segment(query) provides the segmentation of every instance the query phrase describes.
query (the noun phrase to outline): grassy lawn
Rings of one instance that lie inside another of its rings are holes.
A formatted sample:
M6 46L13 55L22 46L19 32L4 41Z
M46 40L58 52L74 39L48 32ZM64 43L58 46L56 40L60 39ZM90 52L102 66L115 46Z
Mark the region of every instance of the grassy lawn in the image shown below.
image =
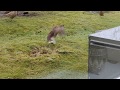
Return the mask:
M88 59L88 35L97 31L98 30L106 29L118 26L120 25L120 12L116 11L117 12L113 12L105 13L105 16L102 17L97 14L92 14L88 12L80 11L44 11L40 12L36 12L40 15L36 16L28 16L30 17L22 16L15 17L14 20L10 22L7 17L0 17L0 78L22 78L22 79L30 77L34 77L38 76L41 77L58 70L70 70L77 71L83 73L87 73ZM59 24L64 24L65 26L65 35L63 38L58 36L56 39L57 43L56 45L48 45L46 38L52 27L56 25L61 25Z

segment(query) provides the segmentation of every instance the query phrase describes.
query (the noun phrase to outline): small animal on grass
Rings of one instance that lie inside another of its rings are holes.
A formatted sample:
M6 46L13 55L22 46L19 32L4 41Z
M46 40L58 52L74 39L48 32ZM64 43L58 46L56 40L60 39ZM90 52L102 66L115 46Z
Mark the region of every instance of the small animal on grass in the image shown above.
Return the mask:
M99 14L100 16L104 16L104 15L103 11L100 11Z
M9 17L11 20L17 16L18 12L16 11L12 11L8 12L8 13L3 16L5 16Z
M56 40L55 39L58 34L60 35L64 35L64 25L61 25L53 27L49 34L48 33L47 39L48 43L52 44L56 44Z

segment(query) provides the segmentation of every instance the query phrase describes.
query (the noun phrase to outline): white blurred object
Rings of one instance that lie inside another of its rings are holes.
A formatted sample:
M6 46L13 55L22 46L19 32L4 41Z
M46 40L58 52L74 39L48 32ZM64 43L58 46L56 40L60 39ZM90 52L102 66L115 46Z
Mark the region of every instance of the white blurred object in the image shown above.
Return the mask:
M119 77L115 79L120 79L120 77Z
M55 37L54 39L52 36L51 41L47 42L51 44L56 44Z

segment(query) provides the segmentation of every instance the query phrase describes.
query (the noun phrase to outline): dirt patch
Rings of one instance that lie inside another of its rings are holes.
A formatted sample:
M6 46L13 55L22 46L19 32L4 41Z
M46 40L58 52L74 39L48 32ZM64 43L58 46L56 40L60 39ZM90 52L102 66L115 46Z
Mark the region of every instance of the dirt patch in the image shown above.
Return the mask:
M36 16L40 15L36 12L23 12L19 14L17 15L19 16Z
M45 54L51 54L52 53L51 49L44 47L36 47L32 48L29 54L30 57L35 57Z

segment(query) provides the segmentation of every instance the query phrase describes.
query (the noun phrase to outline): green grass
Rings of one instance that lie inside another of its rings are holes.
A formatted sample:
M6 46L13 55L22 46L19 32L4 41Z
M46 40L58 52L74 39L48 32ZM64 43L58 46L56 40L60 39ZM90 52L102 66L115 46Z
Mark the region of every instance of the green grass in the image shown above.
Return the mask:
M113 12L105 13L105 16L101 17L97 14L91 14L87 12L83 13L83 11L45 11L43 12L38 12L39 14L38 16L30 17L21 17L21 16L14 18L14 20L10 22L7 17L0 17L0 78L26 78L30 77L41 76L41 77L46 75L57 70L71 70L78 71L82 73L87 73L88 59L88 35L98 30L106 29L118 26L120 25L120 12ZM48 45L46 38L52 27L56 25L61 25L59 24L64 24L65 26L65 34L64 38L59 37L59 35L56 39L57 43L56 45ZM35 52L35 54L32 53Z

